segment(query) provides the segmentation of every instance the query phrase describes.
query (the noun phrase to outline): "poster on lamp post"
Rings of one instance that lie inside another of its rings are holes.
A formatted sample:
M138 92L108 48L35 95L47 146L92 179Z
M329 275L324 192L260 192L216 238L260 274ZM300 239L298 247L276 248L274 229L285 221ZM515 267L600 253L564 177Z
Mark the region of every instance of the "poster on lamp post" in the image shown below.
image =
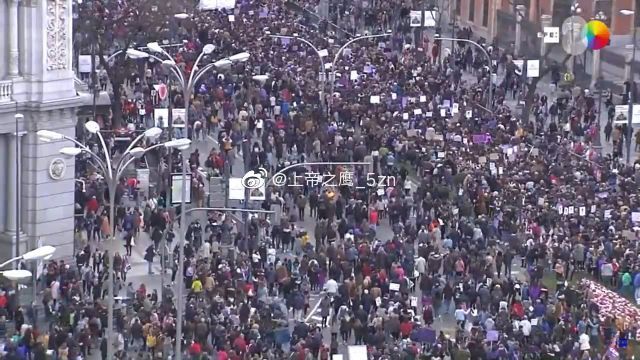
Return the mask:
M182 197L182 189L184 185L186 188L186 192L185 203L190 205L191 201L191 174L186 174L186 181L187 182L183 181L183 177L181 173L172 173L171 176L171 204L180 204Z
M515 71L518 76L522 75L522 74L524 67L524 60L520 60L520 59L518 60L512 60L513 63L516 67Z
M614 124L628 124L628 115L629 105L616 105L615 108L614 120ZM632 119L632 124L640 124L640 104L634 104L633 108Z
M242 178L229 178L228 183L228 199L233 200L245 200L245 188L242 182Z
M169 121L169 109L167 108L155 108L154 111L154 120L155 126L163 129L168 127Z
M540 69L540 61L538 60L527 60L527 77L530 78L535 78L539 77Z
M413 27L421 27L422 25L422 11L410 11L410 26Z
M433 10L428 10L430 11L424 11L424 26L427 27L436 27L436 18L437 12Z
M175 128L182 128L186 127L186 110L183 108L176 108L172 109L172 126Z
M92 68L91 59L91 55L80 55L78 59L78 71L81 73L91 73Z

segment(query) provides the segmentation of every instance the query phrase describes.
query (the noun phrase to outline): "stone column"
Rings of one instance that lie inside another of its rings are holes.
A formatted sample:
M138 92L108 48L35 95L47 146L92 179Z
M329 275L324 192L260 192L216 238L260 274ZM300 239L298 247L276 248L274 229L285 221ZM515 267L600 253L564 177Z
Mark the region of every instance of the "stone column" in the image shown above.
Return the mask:
M6 226L6 231L8 234L15 235L20 230L20 226L17 223L16 205L18 200L21 199L20 194L20 188L17 184L16 174L20 171L20 137L9 134L6 149L7 158L6 189L7 198L6 205L6 218L5 222ZM16 147L16 142L18 143Z
M20 75L19 66L19 40L18 42L19 35L18 31L19 26L18 21L18 5L20 0L8 0L8 5L9 9L8 13L9 45L9 70L8 72L10 77L17 77Z
M544 14L542 15L541 16L541 29L543 32L545 27L551 27L552 25L552 17L553 16ZM540 53L541 59L543 58L546 53L547 49L547 44L544 43L544 38L542 38L540 42Z
M3 204L5 206L0 206L0 233L3 233L5 230L5 225L6 213L8 209L7 203L7 199L8 193L5 191L6 187L6 176L0 176L0 204ZM2 134L0 137L0 169L7 169L8 164L7 164L9 160L5 151L7 142L8 134Z
M594 50L592 54L593 54L592 59L592 71L590 87L593 88L591 89L595 88L597 82L600 77L601 63L601 50Z
M624 81L631 81L632 78L631 73L631 66L633 50L633 45L631 44L627 44L629 45L625 45L625 58L624 77Z
M515 49L515 54L518 58L521 54L521 50L522 34L521 23L523 19L524 21L524 16L527 8L523 5L518 5L516 8L516 15L515 13L516 18Z

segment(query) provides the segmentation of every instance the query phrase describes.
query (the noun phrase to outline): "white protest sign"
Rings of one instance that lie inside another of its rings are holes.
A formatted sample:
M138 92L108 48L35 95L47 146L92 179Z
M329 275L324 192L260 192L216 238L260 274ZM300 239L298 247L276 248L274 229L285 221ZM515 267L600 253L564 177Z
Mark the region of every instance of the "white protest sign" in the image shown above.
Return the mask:
M198 9L202 11L213 10L229 9L233 9L236 4L236 0L201 0L198 5Z
M351 360L366 360L368 359L368 355L367 348L365 345L349 345L347 351L348 349L348 359Z

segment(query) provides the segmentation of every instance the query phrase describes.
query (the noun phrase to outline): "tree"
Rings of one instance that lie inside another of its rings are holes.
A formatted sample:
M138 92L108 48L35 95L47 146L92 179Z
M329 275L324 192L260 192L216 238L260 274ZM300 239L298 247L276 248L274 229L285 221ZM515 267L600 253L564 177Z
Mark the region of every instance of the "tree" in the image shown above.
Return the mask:
M176 13L191 12L195 5L183 0L159 2L155 0L129 0L121 1L95 0L80 3L78 9L78 21L74 21L74 33L79 34L84 34L80 49L89 50L96 56L99 63L106 71L113 91L113 96L111 100L113 128L118 128L122 119L121 88L127 77L137 70L134 62L129 60L122 54L113 57L112 61L106 61L115 51L142 46L151 41L169 40L170 28L178 21L173 17Z

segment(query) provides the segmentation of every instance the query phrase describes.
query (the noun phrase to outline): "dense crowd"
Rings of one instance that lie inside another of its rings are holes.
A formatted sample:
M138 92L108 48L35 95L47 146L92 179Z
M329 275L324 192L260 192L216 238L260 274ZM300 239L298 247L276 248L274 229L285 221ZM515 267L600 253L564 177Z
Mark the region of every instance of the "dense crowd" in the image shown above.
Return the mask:
M615 310L611 303L630 305L640 296L638 239L640 163L621 164L626 131L614 126L610 99L601 114L589 91L562 87L527 98L525 79L518 75L509 51L484 43L496 65L487 63L482 53L461 42L448 56L425 34L418 42L407 26L406 9L391 2L372 2L367 9L346 0L330 17L347 31L336 30L277 1L241 2L235 12L199 12L178 31L186 42L172 54L187 73L204 44L214 44L213 61L246 51L251 58L205 75L192 99L183 99L171 82L168 101L175 107L190 106L186 136L201 142L207 134L219 141L201 165L201 154L191 154L187 163L194 176L192 193L204 201L202 166L217 176L239 156L247 169L266 168L270 174L298 161L369 162L370 166L311 166L286 171L289 181L303 186L269 187L263 207L276 213L270 217L254 217L243 232L229 215L211 213L205 226L194 223L186 229L177 228L177 211L167 203L165 187L138 199L135 176L123 180L116 195L116 218L110 221L103 181L87 164L86 188L79 192L76 263L50 262L40 278L41 303L47 327L28 325L38 315L19 307L14 293L0 293L0 335L5 335L5 359L43 359L48 349L59 359L87 358L94 351L106 358L106 277L110 268L102 243L113 231L122 245L113 262L117 292L115 345L118 358L170 358L175 341L183 341L185 353L192 359L330 359L333 354L347 354L347 346L365 345L371 359L611 359L631 355L623 343L632 347L639 329L634 316ZM125 115L140 128L152 127L154 106L166 106L150 96L154 85L167 82L167 73L157 64L146 62L144 76L135 75L124 92ZM176 286L153 290L127 283L132 245L149 237L144 256L151 272L153 263L161 261L171 274L171 283L182 275L187 296L184 309L175 309ZM379 34L391 29L390 37L358 41L343 51L333 69L322 69L316 51L294 38L279 40L268 35L297 36L328 52L326 64L357 29ZM309 180L314 173L335 175L344 186L324 187ZM178 274L176 245L186 232L184 274ZM532 101L530 120L521 118L511 99ZM371 173L396 179L380 189L367 185ZM320 321L309 320L312 295L319 295ZM183 339L175 339L177 311L184 314ZM159 154L176 169L182 165L181 154ZM600 116L607 116L605 147L600 148ZM317 219L313 230L299 227L305 216ZM141 117L132 99L143 99L147 110ZM489 69L496 70L500 81L490 79ZM334 87L326 70L336 70ZM468 28L457 36L474 38ZM488 87L494 88L493 103L489 103ZM612 135L613 151L605 151ZM269 75L266 80L255 80L255 75Z

